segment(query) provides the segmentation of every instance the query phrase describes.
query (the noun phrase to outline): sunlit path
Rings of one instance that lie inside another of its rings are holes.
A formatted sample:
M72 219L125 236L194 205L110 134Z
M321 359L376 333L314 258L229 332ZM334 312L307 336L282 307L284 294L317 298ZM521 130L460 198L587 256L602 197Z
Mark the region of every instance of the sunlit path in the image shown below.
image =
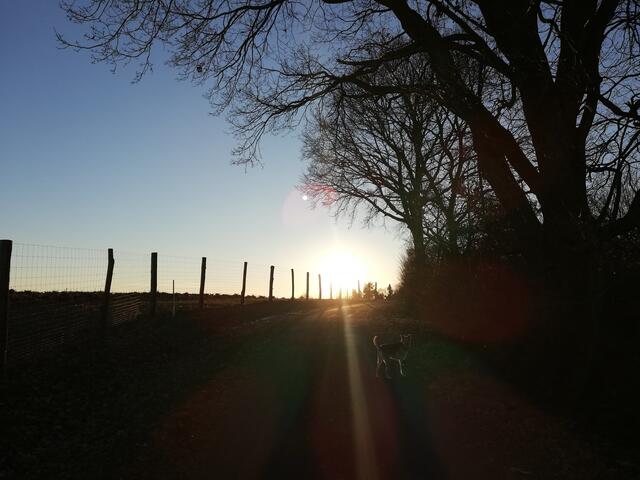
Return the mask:
M376 480L378 476L375 454L372 438L372 431L370 425L371 419L369 414L363 381L359 356L357 351L352 324L352 319L349 306L342 306L341 311L343 323L348 368L349 386L355 443L357 470L358 478Z
M520 478L528 472L532 478L604 478L589 473L602 471L589 445L584 443L549 413L477 364L457 345L435 337L394 313L385 303L287 304L289 311L260 316L252 321L211 316L205 312L195 325L185 318L176 323L175 333L190 325L196 338L177 347L175 335L168 337L154 358L123 365L94 382L101 399L83 398L72 382L44 401L34 396L29 401L43 411L54 407L63 420L69 401L89 405L91 423L65 423L64 437L48 438L54 430L41 429L49 463L40 467L54 473L46 478L191 479L251 479L274 478L335 479L394 479L465 480L471 478ZM395 334L414 330L418 331L407 361L405 378L392 369L390 379L375 377L376 352L371 340L374 334ZM85 439L100 435L99 449L90 450ZM566 468L581 476L557 477L549 474ZM26 420L38 415L21 401Z

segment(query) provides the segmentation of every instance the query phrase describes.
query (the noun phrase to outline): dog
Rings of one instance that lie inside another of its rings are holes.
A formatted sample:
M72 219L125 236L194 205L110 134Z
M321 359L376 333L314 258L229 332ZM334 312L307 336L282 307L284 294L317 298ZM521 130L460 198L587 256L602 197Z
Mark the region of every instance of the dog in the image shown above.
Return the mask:
M389 362L394 361L398 363L401 375L405 376L402 362L406 359L411 345L411 334L403 335L401 333L399 342L388 343L382 344L378 336L374 336L373 343L377 351L377 358L376 377L379 377L380 368L384 362L385 368L385 375L389 380L391 377L389 373Z

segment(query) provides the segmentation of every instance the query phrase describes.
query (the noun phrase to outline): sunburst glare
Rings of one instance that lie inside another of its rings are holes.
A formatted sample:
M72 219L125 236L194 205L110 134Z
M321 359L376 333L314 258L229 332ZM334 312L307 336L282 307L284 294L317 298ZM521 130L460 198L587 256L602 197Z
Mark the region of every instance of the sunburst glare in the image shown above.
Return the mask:
M358 281L364 282L367 277L367 269L365 264L357 255L350 251L342 249L332 249L321 256L316 267L317 271L322 272L323 278L323 283L331 283L335 296L341 290L345 293L358 287Z

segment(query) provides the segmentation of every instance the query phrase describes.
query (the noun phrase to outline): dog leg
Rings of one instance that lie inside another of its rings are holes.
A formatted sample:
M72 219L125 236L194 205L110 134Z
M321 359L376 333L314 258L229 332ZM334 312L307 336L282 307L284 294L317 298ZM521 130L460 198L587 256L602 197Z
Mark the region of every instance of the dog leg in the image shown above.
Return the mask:
M387 379L391 379L392 378L389 372L388 362L386 361L384 361L385 369L385 375Z
M403 365L401 359L400 361L399 359L398 364L399 362L400 372L402 376L406 376L406 375L403 369Z

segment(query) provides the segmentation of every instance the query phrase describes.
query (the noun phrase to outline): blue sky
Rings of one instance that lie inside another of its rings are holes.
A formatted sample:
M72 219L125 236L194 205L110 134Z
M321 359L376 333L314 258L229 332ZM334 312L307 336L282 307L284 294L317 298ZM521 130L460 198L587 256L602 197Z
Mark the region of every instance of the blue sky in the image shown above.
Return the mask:
M231 262L246 260L255 264L321 271L334 250L355 252L366 270L360 274L383 285L396 282L403 241L396 227L364 229L356 222L350 229L348 220L335 221L325 209L310 210L295 189L303 169L296 134L267 138L263 144L264 167L247 169L230 165L234 140L223 117L212 116L202 88L176 80L175 72L160 64L139 83L132 85L133 71L121 70L113 75L107 65L91 64L87 55L57 48L53 28L74 35L74 26L67 23L55 0L4 2L0 5L0 165L0 237L24 243L121 250L193 257L207 256L213 269L216 261Z

